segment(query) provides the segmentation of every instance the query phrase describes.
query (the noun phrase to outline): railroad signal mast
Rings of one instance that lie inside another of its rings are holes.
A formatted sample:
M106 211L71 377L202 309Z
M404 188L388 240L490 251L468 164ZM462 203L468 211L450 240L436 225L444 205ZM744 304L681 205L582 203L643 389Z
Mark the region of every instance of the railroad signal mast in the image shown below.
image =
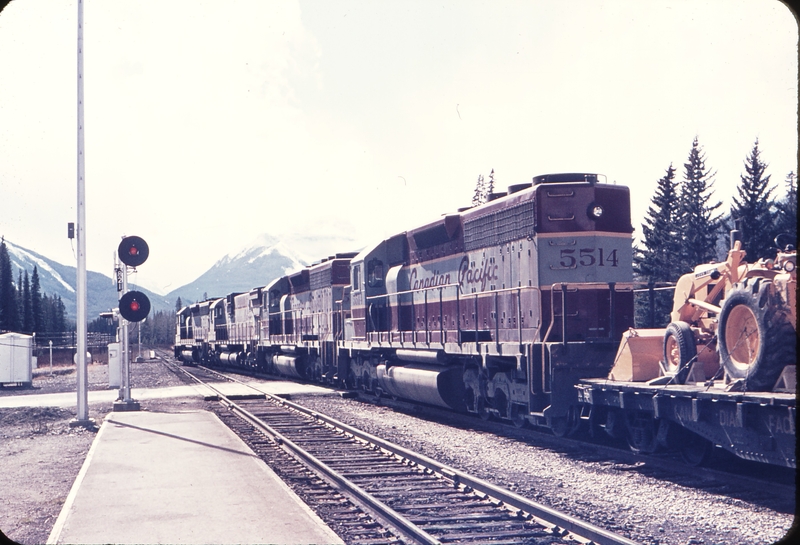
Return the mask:
M119 299L120 331L121 353L121 385L118 399L114 406L114 411L134 411L140 408L139 403L131 398L130 389L131 376L130 367L129 340L129 322L141 322L149 313L151 307L149 299L144 293L134 290L128 290L128 268L134 268L144 263L149 255L149 247L143 239L137 236L129 236L123 238L119 245L117 255L120 261L115 263L115 269Z

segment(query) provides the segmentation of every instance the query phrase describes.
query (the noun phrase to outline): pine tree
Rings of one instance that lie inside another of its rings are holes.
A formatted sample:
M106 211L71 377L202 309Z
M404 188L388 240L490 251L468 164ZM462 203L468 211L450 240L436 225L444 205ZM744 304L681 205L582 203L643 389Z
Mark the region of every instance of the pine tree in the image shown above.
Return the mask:
M18 329L19 321L19 315L10 258L4 238L0 238L0 330L15 331Z
M20 269L18 273L18 280L16 284L15 296L15 300L17 305L18 327L18 331L22 332L24 323L24 304L23 281L22 270Z
M41 302L41 307L43 319L42 320L42 332L47 333L55 332L53 325L53 306L51 298L45 293L42 297Z
M785 234L790 238L788 243L794 245L796 249L798 244L797 227L798 220L797 209L798 176L793 172L790 172L785 179L785 186L786 194L784 198L777 203L776 207L778 212L776 220L776 234ZM784 246L788 242L781 242Z
M177 313L178 312L183 308L181 297L178 297L176 301L175 309Z
M738 197L734 195L731 210L731 220L739 222L742 240L742 247L747 253L747 260L752 263L761 258L774 257L775 217L775 204L773 196L774 187L769 187L770 175L765 175L765 171L768 165L761 160L758 145L758 139L756 139L752 149L745 161L746 175L741 175L741 183L738 188Z
M486 202L485 197L485 188L484 179L483 175L479 175L477 181L474 193L472 200L472 205L477 206Z
M32 326L32 332L41 333L47 331L44 327L44 317L41 290L38 272L38 268L34 265L31 281L31 304Z
M675 282L682 272L677 257L681 252L680 243L681 238L679 218L680 206L678 190L678 184L675 180L675 169L671 163L664 176L658 180L656 191L642 226L644 249L636 249L634 257L634 270L640 279L649 283ZM672 294L665 291L658 291L654 298L654 327L666 325L669 321L669 314L672 309ZM642 296L642 311L636 322L649 326L649 301Z
M485 191L484 198L484 202L488 202L489 198L494 192L494 170L492 169L489 176L489 180Z
M54 320L53 318L54 331L59 332L63 332L67 331L66 314L66 308L59 294L54 297L54 308L53 312Z
M29 333L33 332L31 301L31 293L29 276L26 269L23 281L23 300L22 323L22 328L24 332Z
M705 156L695 136L687 161L684 165L685 170L679 198L680 206L679 221L682 238L679 258L680 270L684 273L694 270L695 266L712 261L716 255L716 243L721 231L721 215L714 212L721 206L721 202L709 204L713 194L713 178L715 174L706 169Z

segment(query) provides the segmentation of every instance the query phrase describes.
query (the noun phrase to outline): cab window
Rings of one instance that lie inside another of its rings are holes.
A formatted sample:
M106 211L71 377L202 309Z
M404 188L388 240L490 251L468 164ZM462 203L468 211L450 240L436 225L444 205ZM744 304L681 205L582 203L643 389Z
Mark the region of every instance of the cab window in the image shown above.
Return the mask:
M367 270L368 274L367 282L370 287L381 287L383 284L383 263L376 259L374 259L369 262Z

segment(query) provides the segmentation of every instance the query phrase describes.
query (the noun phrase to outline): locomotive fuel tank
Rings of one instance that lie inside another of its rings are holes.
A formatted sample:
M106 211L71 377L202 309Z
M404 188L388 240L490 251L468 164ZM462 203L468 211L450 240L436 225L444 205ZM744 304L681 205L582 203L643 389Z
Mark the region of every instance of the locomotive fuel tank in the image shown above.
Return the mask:
M200 359L199 349L187 349L181 351L180 356L182 360L186 363L199 363Z
M385 393L401 398L456 410L463 410L465 405L463 394L462 367L445 367L416 364L397 366L388 365L384 363L377 366L377 373L378 383Z
M272 357L272 362L280 374L297 378L306 378L306 365L303 359L294 356L276 355Z

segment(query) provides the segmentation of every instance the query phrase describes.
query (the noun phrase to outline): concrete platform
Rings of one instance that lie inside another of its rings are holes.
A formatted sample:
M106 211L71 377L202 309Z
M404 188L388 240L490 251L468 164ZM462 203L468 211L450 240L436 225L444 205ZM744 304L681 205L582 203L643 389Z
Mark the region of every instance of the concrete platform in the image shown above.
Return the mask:
M72 392L49 394L23 394L0 397L0 408L9 408L35 406L72 407L77 406L77 392ZM160 399L174 397L205 397L215 394L210 389L197 385L180 386L159 388L131 388L131 394L132 398L139 401L145 401L149 399ZM247 382L266 392L276 395L298 395L333 394L333 390L318 386L277 380L271 381L254 381ZM106 403L110 406L117 399L119 390L115 388L106 390L93 390L88 392L88 400L90 404L97 403ZM239 390L244 391L240 385L229 383L222 383L233 393Z
M109 414L104 421L49 537L48 543L141 543L212 544L237 543L333 544L342 542L252 451L249 447L212 413L204 410L181 413L119 412Z

